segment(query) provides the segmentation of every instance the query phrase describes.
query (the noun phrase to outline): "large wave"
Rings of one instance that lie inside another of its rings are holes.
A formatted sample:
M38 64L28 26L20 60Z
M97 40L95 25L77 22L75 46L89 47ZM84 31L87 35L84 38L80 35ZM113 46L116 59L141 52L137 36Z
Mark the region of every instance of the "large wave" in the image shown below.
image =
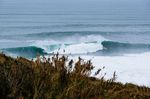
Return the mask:
M104 49L109 50L113 50L117 51L118 50L132 50L130 49L137 50L150 50L150 44L144 44L130 43L124 43L120 42L108 41L103 41L102 44L104 48Z
M103 47L103 50L100 50L95 53L97 55L119 55L133 53L138 53L149 52L150 50L150 44L144 44L138 43L140 44L136 43L126 43L122 42L110 41L104 41L101 43Z
M48 39L42 40L36 39L32 41L32 44L22 47L18 47L2 49L2 51L20 56L27 57L36 57L38 53L39 54L42 55L55 53L59 52L61 54L78 54L76 55L85 54L104 55L115 55L127 53L134 53L145 52L150 51L150 44L146 44L142 43L141 44L135 43L131 43L115 41L112 41L105 38L99 34L91 34L83 32L85 33L81 34L83 33L77 33L73 32L75 33L65 33L67 34L61 33L57 33L53 35L51 34L51 36L55 36L53 37L48 37ZM47 36L50 35L48 32L48 34L38 34L40 35L35 34L35 36L37 36L43 38L43 35ZM33 37L34 34L32 34ZM56 35L57 38L55 38Z
M22 47L10 48L1 49L1 51L7 54L15 56L20 56L28 58L35 58L38 54L43 55L47 54L44 50L44 49L34 46L30 46L26 47Z
M95 52L102 49L101 42L107 39L105 39L105 38L100 35L84 35L76 34L68 35L61 37L63 36L57 34L58 38L57 39L53 38L50 37L49 39L41 40L34 40L33 39L32 44L22 47L18 47L2 49L2 51L12 53L21 56L28 56L33 57L37 55L37 53L44 55L46 53L50 54L54 52L54 53L59 52L61 54L70 54L68 53L77 54L84 54L88 53ZM64 51L65 49L65 53Z
M143 52L150 51L150 44L140 44L126 43L111 41L107 41L103 40L105 41L100 41L86 42L78 43L66 44L48 44L48 41L47 44L33 46L21 47L14 48L2 49L2 51L12 53L20 56L27 57L32 57L32 58L37 56L37 54L44 55L60 52L58 53L62 54L78 54L76 55L83 54L87 54L104 55L116 55L126 53L138 53ZM45 43L44 41L43 43Z

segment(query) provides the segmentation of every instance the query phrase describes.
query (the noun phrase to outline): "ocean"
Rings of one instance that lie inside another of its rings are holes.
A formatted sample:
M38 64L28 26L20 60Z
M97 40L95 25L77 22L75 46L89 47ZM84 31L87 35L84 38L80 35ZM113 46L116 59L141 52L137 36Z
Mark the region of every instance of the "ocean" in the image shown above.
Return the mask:
M125 3L123 7L121 4L112 3L113 6L111 6L105 2L101 4L97 4L98 1L95 0L96 3L90 5L88 2L86 6L86 1L82 2L83 3L78 5L77 1L72 4L71 2L67 1L63 3L56 3L61 1L53 2L49 2L48 0L42 1L38 0L38 2L33 1L5 0L1 0L0 3L0 51L5 53L8 55L16 57L16 56L20 56L31 59L31 58L35 58L38 54L43 55L50 55L57 52L61 54L70 55L74 58L80 56L86 59L92 59L97 69L105 65L108 76L110 78L113 71L117 71L118 75L118 81L125 82L132 82L141 85L145 85L150 86L149 72L150 68L150 63L148 59L150 59L150 11L147 0L146 0L141 3L141 0L137 4L133 2ZM140 77L142 81L137 80ZM68 7L67 2L70 2Z

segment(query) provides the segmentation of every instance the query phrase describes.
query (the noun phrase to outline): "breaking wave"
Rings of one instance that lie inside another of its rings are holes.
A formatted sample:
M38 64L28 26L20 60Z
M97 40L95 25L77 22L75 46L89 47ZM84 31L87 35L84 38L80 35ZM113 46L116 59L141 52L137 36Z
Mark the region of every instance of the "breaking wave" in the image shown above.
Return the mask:
M94 41L92 42L75 43L67 44L46 44L46 42L42 42L44 43L43 46L40 42L40 45L32 46L22 47L12 48L2 49L2 51L12 53L20 56L27 57L32 57L32 58L37 56L37 54L43 55L55 53L59 52L61 54L90 54L99 53L100 55L110 53L108 54L113 53L130 52L134 53L135 52L141 52L150 51L150 44L140 44L124 43L112 41Z

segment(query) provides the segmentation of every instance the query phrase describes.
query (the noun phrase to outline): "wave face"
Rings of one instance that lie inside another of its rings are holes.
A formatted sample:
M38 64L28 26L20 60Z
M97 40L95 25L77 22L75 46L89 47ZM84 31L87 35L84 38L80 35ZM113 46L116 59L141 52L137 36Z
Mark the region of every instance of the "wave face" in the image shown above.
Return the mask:
M105 55L118 55L130 53L136 53L149 52L150 50L150 44L144 44L130 43L126 43L111 41L104 41L101 43L103 47L103 50L102 51L98 51L97 53Z
M27 46L29 47L24 47L10 48L2 49L3 52L6 53L10 54L14 56L20 56L28 58L35 58L38 54L42 55L46 55L47 54L44 50L44 49L33 46Z
M150 49L150 44L135 44L127 43L123 43L111 41L103 41L102 43L103 47L107 50L116 50L129 49Z

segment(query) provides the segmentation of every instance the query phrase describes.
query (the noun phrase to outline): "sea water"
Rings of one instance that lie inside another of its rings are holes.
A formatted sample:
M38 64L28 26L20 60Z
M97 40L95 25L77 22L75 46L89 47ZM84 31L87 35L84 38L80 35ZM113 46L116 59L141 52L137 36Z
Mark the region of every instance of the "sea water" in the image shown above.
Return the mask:
M35 58L37 54L46 55L58 52L61 54L72 55L76 57L81 56L86 59L90 59L94 57L92 61L96 68L100 68L105 65L107 74L110 75L115 71L117 71L118 77L118 81L127 82L131 82L136 83L142 85L146 85L150 86L149 66L150 66L149 58L150 46L150 2L147 0L114 0L116 1L108 0L101 0L103 1L95 0L80 0L82 1L66 0L62 1L58 0L54 1L50 0L28 0L24 1L18 0L0 0L0 50L9 55L16 56L20 56L28 58ZM144 81L139 82L139 78Z

